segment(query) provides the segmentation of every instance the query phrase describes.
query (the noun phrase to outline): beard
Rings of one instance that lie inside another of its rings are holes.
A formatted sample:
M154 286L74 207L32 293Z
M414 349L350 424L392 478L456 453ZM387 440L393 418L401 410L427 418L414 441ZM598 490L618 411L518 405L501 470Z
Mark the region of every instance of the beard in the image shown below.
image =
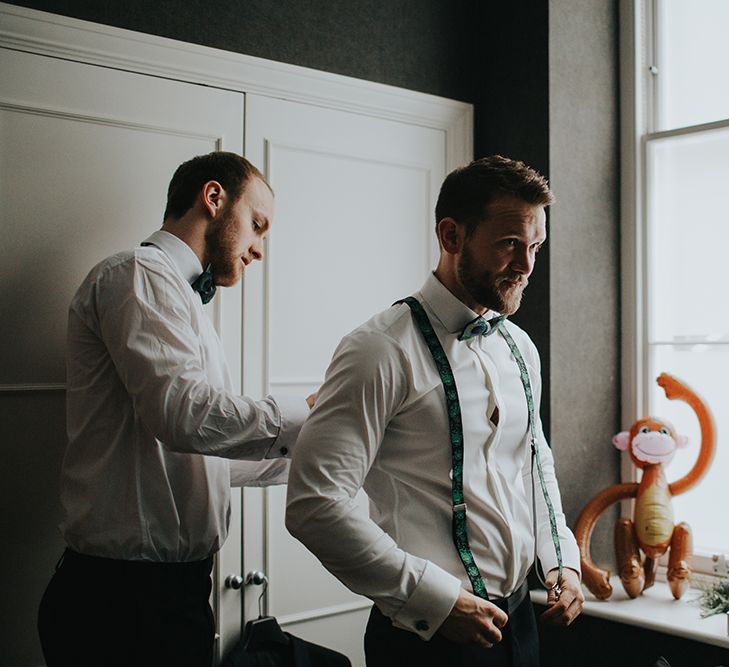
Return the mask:
M242 275L242 264L240 256L237 250L237 238L236 225L232 215L230 205L226 205L215 223L206 234L206 244L207 258L212 270L215 285L227 287L236 284Z
M517 274L504 272L497 274L487 270L479 270L473 257L466 244L459 259L457 269L458 278L465 289L476 302L482 307L508 316L517 311L521 303L523 292L528 283L526 278Z

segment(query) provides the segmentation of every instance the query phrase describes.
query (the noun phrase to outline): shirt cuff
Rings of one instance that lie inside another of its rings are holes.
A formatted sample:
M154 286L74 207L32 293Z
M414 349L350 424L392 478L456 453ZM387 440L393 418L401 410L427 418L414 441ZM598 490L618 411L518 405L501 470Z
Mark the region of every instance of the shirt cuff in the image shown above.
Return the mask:
M268 396L277 405L280 415L280 428L278 436L265 456L266 459L283 458L290 458L302 426L309 413L309 408L305 399L297 397L286 397L276 398Z
M576 542L569 540L562 540L560 544L563 558L563 566L573 569L581 576L581 569L579 551ZM544 545L544 548L540 549L539 559L542 567L542 570L545 575L552 570L558 568L558 563L552 542L550 541L548 545Z
M429 640L440 627L452 610L460 592L461 586L461 581L431 562L427 562L420 581L407 601L391 619L394 626L413 632L425 640Z

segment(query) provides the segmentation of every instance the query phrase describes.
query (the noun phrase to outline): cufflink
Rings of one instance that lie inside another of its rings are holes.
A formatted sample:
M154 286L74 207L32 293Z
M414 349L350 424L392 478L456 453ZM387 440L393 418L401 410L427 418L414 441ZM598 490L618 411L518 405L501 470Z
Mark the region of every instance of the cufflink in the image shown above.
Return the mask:
M279 450L282 456L286 456L289 452L288 448L286 447L281 447L280 450Z
M416 622L415 626L416 630L421 631L428 631L429 629L429 625L427 621L421 619Z

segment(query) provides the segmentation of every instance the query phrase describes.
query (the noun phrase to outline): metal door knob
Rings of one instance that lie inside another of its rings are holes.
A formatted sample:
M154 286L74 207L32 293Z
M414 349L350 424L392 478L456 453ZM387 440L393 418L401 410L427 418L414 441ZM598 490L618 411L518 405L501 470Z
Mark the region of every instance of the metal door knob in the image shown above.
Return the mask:
M237 575L229 575L225 580L225 584L226 588L238 590L241 588L244 583L244 579L241 575L235 574Z

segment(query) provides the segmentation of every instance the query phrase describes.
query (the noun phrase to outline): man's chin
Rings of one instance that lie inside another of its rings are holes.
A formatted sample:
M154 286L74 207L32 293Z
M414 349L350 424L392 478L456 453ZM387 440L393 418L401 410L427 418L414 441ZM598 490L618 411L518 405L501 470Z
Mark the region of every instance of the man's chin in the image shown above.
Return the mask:
M501 295L500 304L501 307L495 309L500 313L507 316L513 315L519 308L521 304L523 292L523 289L518 289L518 293L512 294ZM511 289L510 292L515 291Z
M214 282L216 286L221 287L230 287L236 284L240 279L242 275L242 271L235 272L231 271L224 274L214 274Z

